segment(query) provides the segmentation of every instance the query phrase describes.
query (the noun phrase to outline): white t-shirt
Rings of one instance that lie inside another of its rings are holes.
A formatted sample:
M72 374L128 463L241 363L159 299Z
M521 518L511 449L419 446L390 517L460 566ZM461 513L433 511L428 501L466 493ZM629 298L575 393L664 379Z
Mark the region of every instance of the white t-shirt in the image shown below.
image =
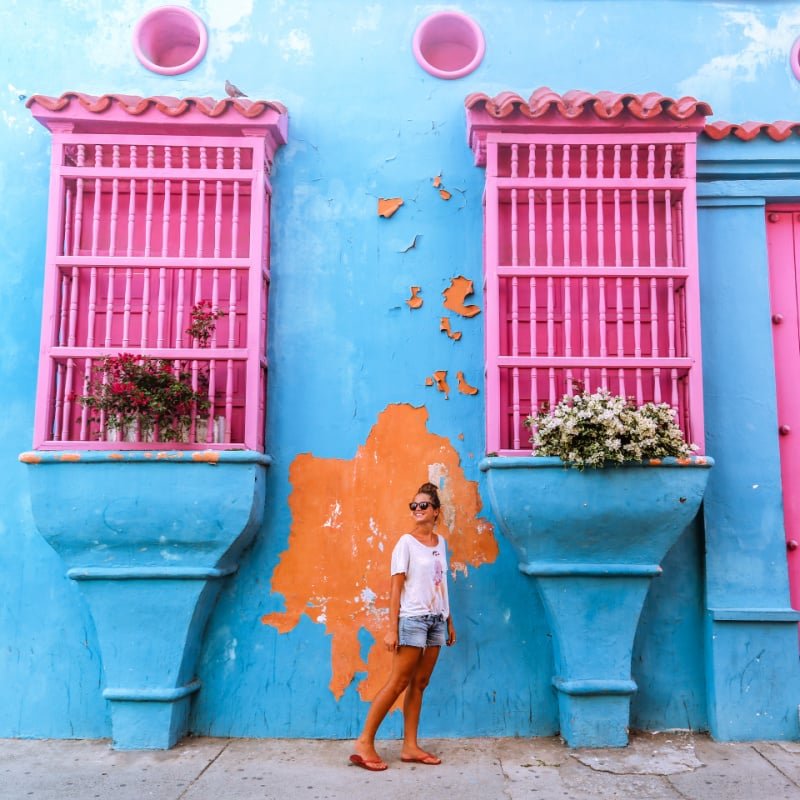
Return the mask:
M404 534L398 541L392 553L391 564L391 575L406 573L400 600L400 617L408 617L435 614L441 614L446 620L449 616L449 603L447 583L447 559L445 539L439 534L437 544L431 547L421 544L412 534Z

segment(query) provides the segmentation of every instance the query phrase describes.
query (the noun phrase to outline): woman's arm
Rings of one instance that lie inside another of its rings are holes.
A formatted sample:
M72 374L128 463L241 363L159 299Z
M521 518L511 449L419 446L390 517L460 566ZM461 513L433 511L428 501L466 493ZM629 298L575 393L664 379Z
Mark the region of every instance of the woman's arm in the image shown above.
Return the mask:
M398 573L391 576L391 583L389 609L389 629L384 639L384 642L387 648L392 651L397 649L399 638L399 620L400 600L402 589L404 585L406 577L405 573Z
M456 643L456 634L451 613L447 620L447 634L448 632L446 643L448 647Z

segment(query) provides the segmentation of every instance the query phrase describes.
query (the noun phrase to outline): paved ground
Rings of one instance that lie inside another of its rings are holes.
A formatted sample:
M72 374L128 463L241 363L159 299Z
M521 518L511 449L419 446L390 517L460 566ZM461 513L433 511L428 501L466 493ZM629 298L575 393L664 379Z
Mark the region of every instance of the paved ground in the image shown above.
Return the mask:
M629 800L800 800L800 742L715 743L702 734L634 734L628 747L620 750L568 750L559 739L466 739L425 741L425 746L441 755L445 763L438 768L400 763L398 741L384 742L380 750L391 767L384 773L370 773L348 764L349 742L332 741L189 738L171 751L120 752L111 750L107 741L0 740L0 799L9 800L233 800L256 798L267 800L383 800L425 798L445 800L597 800L620 797Z

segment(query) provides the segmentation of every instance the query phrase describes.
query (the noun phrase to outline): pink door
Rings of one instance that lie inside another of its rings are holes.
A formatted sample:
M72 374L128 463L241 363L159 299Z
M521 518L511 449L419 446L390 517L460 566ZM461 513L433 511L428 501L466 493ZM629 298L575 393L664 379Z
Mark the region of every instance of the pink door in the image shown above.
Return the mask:
M785 523L791 602L793 608L800 610L800 489L800 377L800 207L794 206L770 207L767 212L767 231L773 340L776 374L778 424Z

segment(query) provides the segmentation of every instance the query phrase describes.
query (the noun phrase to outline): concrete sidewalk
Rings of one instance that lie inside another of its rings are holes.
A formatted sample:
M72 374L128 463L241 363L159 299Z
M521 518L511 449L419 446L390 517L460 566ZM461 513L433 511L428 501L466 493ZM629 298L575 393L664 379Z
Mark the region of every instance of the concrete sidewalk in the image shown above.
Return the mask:
M468 800L516 800L535 798L546 800L593 800L611 798L638 800L781 800L800 797L800 742L715 743L702 734L633 734L629 747L618 750L568 750L559 739L470 739L426 740L423 745L442 756L444 763L438 767L404 764L399 761L400 742L381 742L380 751L391 767L381 774L349 766L350 742L342 741L223 739L189 738L171 751L120 752L111 750L107 741L0 740L0 799L5 800L227 800L262 798L266 800L389 800L422 796Z

